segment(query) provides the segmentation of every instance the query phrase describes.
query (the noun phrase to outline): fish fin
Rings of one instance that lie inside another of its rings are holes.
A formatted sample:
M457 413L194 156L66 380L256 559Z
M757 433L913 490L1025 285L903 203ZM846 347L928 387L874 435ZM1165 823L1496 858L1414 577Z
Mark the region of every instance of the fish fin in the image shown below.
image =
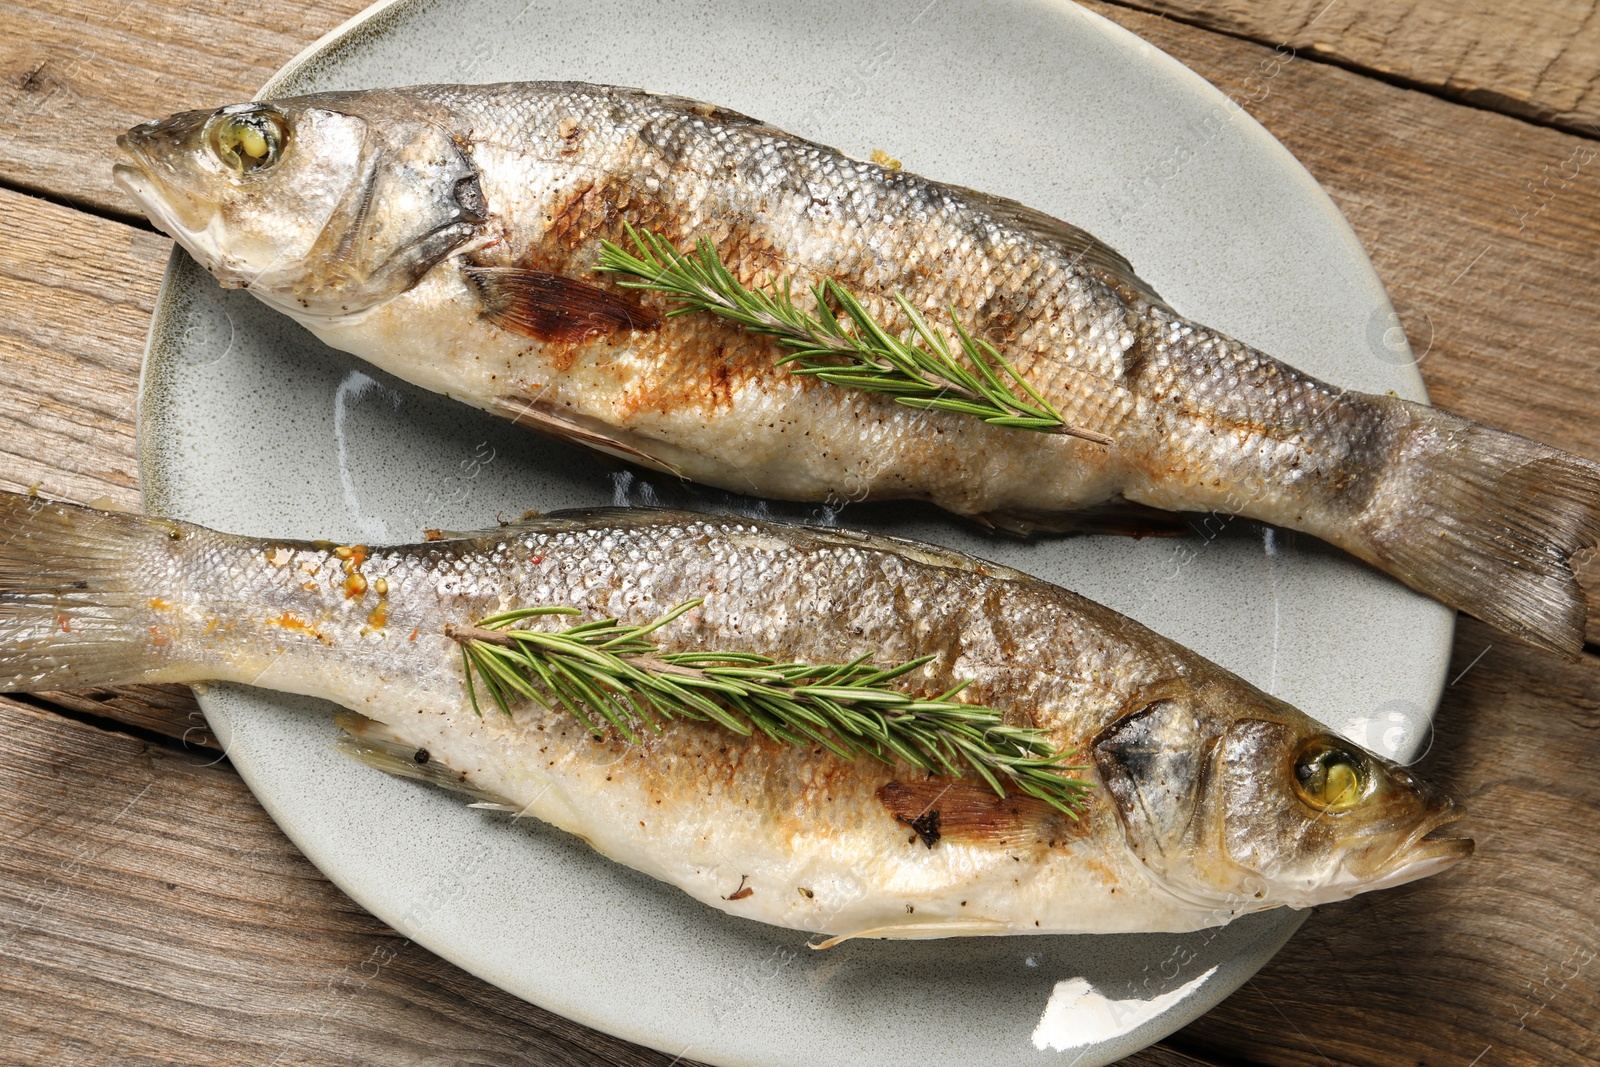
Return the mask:
M1013 200L966 188L946 186L968 200L972 206L988 213L998 221L1030 236L1066 249L1084 269L1112 288L1132 293L1165 310L1172 310L1155 290L1137 274L1129 260L1111 246L1083 229Z
M1149 536L1184 536L1193 533L1184 514L1160 509L1118 498L1080 511L1054 512L1008 509L975 516L976 521L1003 532L1025 537L1041 534L1105 534L1141 538Z
M169 542L187 536L192 526L137 515L104 511L7 492L0 494L0 691L25 691L188 679L175 673L179 667L155 610L162 590L145 588L146 575L161 572L140 564L165 557Z
M809 942L808 947L815 950L826 950L848 941L861 938L876 939L930 939L957 936L976 936L1004 934L1014 929L1013 924L998 920L964 919L945 922L938 921L898 924L866 929L830 937L820 942Z
M466 266L463 271L477 289L484 303L483 315L496 326L546 342L579 342L593 335L607 335L626 330L653 330L660 325L660 315L640 304L637 299L564 276L526 268Z
M1372 398L1404 409L1412 421L1411 433L1363 516L1362 543L1344 546L1421 592L1537 645L1577 659L1585 642L1586 601L1571 564L1573 553L1595 547L1600 536L1600 465L1528 439L1425 406L1385 397Z
M1072 839L1082 835L1089 827L1086 819L1071 820L1040 800L1017 794L1001 797L983 783L952 778L937 777L907 780L891 780L877 790L876 796L891 816L911 829L931 851L941 840L997 846L1023 847Z
M580 416L563 415L550 410L547 406L512 396L498 397L489 410L535 432L606 455L678 477L682 477L681 469L627 439L629 435Z
M608 92L618 95L635 95L647 98L653 107L662 109L671 108L693 115L704 123L729 128L741 128L795 141L794 136L764 121L736 111L700 100L673 94L665 94L627 87L607 87ZM657 123L646 123L642 137L652 144L658 139ZM593 86L577 83L580 89L592 92Z
M335 714L335 723L347 733L333 743L341 753L369 766L395 776L419 780L449 791L464 794L475 801L471 806L514 812L522 810L502 795L478 786L463 773L453 770L413 743L407 742L386 725L353 712L341 710Z
M435 528L426 528L424 532L424 541L429 542L461 540L480 536L489 531L479 530L459 531Z

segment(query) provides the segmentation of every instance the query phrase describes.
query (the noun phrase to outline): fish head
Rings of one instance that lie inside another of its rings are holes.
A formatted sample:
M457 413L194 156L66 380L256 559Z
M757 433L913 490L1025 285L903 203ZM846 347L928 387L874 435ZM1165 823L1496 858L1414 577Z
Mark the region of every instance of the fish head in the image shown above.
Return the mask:
M380 93L335 93L186 112L135 126L117 139L122 154L113 174L159 228L168 233L227 287L244 288L297 318L336 319L365 311L409 289L435 264L474 236L487 213L476 169L467 151L437 120L401 108Z
M1440 871L1472 853L1472 840L1432 837L1432 832L1460 818L1460 809L1440 791L1421 782L1408 769L1338 737L1289 706L1270 701L1228 717L1206 714L1200 701L1177 699L1151 704L1107 727L1091 746L1097 769L1122 818L1130 846L1157 883L1189 902L1235 913L1285 905L1303 908L1414 880Z

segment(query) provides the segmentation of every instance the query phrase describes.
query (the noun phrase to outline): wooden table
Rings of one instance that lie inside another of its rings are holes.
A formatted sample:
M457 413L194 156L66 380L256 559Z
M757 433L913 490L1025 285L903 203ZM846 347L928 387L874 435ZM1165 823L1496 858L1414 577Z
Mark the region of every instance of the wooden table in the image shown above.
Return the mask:
M403 940L328 884L271 823L214 744L189 693L176 686L0 697L0 1062L8 1064L199 1064L668 1063L672 1058L598 1034L510 997ZM1400 310L1435 403L1595 459L1600 456L1600 21L1596 0L1121 0L1089 6L1174 54L1237 99L1309 167L1354 225ZM1437 878L1318 911L1278 958L1219 1008L1130 1064L1600 1064L1600 759L1600 646L1567 663L1464 619L1425 775L1466 800L1477 857ZM138 507L133 414L142 344L170 241L150 228L109 180L113 134L143 118L245 98L303 45L357 11L361 0L215 0L190 6L146 0L0 0L0 484L79 501Z

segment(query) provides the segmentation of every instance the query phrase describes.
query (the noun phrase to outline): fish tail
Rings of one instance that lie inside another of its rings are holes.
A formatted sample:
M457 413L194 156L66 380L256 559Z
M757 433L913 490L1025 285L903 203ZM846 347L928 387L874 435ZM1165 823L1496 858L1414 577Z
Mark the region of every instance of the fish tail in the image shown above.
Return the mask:
M1575 552L1595 546L1600 535L1600 465L1539 443L1432 408L1381 397L1410 420L1387 476L1367 508L1365 557L1419 591L1537 645L1576 658L1584 645L1586 602L1570 561Z
M171 658L150 621L151 590L137 588L142 559L148 562L152 550L165 553L179 525L134 515L103 511L11 493L0 493L0 691L29 691L169 679Z

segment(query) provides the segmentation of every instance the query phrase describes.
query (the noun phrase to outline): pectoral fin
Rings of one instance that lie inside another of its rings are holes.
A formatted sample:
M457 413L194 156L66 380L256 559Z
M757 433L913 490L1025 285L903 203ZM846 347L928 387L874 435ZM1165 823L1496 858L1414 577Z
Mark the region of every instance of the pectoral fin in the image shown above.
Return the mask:
M891 816L912 830L930 851L943 840L1019 848L1079 837L1089 829L1087 821L1070 819L1041 801L1018 794L1001 797L981 783L962 779L938 778L917 778L887 782L875 794Z
M825 950L854 939L918 940L962 936L1004 935L1013 929L1013 925L1004 921L977 919L906 923L867 929L830 937L822 941L808 943L808 947L815 950Z
M467 266L463 270L482 296L484 317L501 328L547 342L579 342L593 335L607 335L626 330L652 330L659 326L660 317L631 297L564 276L525 268Z
M408 743L387 726L353 712L341 711L335 714L335 723L347 733L334 742L334 747L357 761L392 775L419 780L449 791L464 794L474 801L473 806L513 812L519 810L505 797L477 785L467 775L453 770L431 756L427 750Z

